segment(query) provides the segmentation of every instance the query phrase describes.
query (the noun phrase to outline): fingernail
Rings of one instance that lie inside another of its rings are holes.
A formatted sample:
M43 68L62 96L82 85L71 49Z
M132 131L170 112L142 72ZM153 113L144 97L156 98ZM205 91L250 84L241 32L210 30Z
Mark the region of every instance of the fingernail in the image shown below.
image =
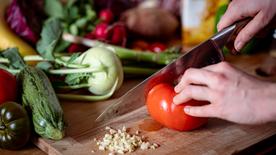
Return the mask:
M219 22L217 25L217 31L221 31L221 27Z
M188 114L189 114L190 110L190 107L186 106L185 108L184 106L184 112Z
M242 47L242 42L241 41L237 41L236 43L235 41L235 49L238 51L240 51Z
M177 93L180 91L178 86L175 86L174 91Z
M177 105L178 104L177 99L177 97L174 97L173 99L173 103Z

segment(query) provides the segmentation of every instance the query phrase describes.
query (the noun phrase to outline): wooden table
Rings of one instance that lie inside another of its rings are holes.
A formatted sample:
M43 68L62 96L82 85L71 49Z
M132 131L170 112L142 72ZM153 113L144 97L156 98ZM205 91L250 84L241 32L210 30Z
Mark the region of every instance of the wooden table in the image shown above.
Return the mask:
M268 55L267 53L259 53L259 54L243 56L235 56L227 57L227 59L226 60L232 63L238 67L244 70L246 65L246 71L251 74L254 74L254 72L256 68ZM3 155L7 154L8 155L16 154L19 155L40 155L45 154L37 148L32 144L29 144L21 150L17 151L0 150L0 154ZM245 149L243 153L246 153L246 151L252 153L252 151L263 151L275 148L275 144L274 143L276 140L276 136L271 136L271 138L260 143L259 144L259 140L256 145L252 145L254 146L247 149ZM266 80L275 81L276 81L275 77L271 78L266 78ZM135 85L138 82L132 82L131 87ZM123 95L119 92L115 95L118 96ZM216 121L211 121L210 125L211 124L217 121L215 120ZM66 109L71 107L67 105ZM267 136L266 138L263 139L267 139ZM73 132L75 131L70 131Z

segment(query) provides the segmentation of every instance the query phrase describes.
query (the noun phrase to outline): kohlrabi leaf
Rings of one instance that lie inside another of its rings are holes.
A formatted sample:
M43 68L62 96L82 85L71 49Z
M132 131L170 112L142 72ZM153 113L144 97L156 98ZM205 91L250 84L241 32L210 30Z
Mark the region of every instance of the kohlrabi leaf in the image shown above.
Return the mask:
M17 48L9 48L5 50L0 54L0 57L6 58L8 59L10 63L9 64L9 68L16 69L20 69L20 70L24 68L26 65L19 52Z
M67 62L68 63L72 63L79 57L80 53L74 53Z
M69 85L76 85L89 83L87 81L92 75L93 77L92 73L78 73L74 74L68 74L65 78L65 83Z
M51 18L47 20L44 25L41 34L41 38L38 43L37 46L37 50L42 57L47 60L54 60L54 52L57 45L57 44L61 38L62 33L62 29L60 20L56 18Z
M64 10L64 9L60 1L61 0L45 0L45 4L44 9L46 13L48 16L62 19L65 17Z
M48 70L53 68L53 66L50 62L44 61L46 62L41 62L36 65L37 68L42 69L40 70L48 71Z

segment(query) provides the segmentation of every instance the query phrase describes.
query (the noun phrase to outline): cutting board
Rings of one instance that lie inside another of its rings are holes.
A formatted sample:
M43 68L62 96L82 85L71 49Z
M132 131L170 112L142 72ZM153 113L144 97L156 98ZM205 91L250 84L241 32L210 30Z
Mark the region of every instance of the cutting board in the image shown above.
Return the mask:
M254 126L240 125L217 119L209 119L208 124L201 128L190 132L180 132L165 128L155 131L142 130L142 127L150 118L145 107L143 107L104 124L95 124L94 121L97 116L109 105L113 103L128 90L137 84L143 79L133 79L126 81L121 89L110 99L106 101L92 103L82 102L76 102L62 101L62 105L65 115L65 120L67 124L66 133L66 137L62 140L56 141L40 138L33 139L33 141L40 149L49 154L83 155L96 154L108 154L108 152L99 151L93 139L96 138L101 138L105 133L104 126L109 126L116 129L121 128L124 126L130 128L130 132L133 133L137 130L140 130L142 135L146 136L149 141L157 143L161 146L155 150L148 150L144 151L138 150L133 153L136 154L203 154L231 154L240 151L269 137L276 134L276 123ZM269 54L256 54L258 55L228 57L227 60L243 70L251 74L255 74L255 70L268 55ZM276 77L272 77L264 80L276 81ZM91 153L92 149L96 153Z

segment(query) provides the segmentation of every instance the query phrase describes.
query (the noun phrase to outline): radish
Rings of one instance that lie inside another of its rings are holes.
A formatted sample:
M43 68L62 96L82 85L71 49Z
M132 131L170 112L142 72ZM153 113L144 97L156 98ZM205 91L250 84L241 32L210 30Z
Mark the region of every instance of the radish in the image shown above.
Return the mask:
M97 25L96 26L93 32L92 32L95 36L96 39L102 40L106 40L108 36L108 25L105 23L101 23Z
M120 45L125 46L127 38L126 33L126 29L124 25L119 23L115 24L114 24L112 28L109 31L109 39L110 43L116 45Z
M105 9L101 11L100 12L99 17L102 22L107 23L111 23L112 22L114 17L112 11L109 9Z

